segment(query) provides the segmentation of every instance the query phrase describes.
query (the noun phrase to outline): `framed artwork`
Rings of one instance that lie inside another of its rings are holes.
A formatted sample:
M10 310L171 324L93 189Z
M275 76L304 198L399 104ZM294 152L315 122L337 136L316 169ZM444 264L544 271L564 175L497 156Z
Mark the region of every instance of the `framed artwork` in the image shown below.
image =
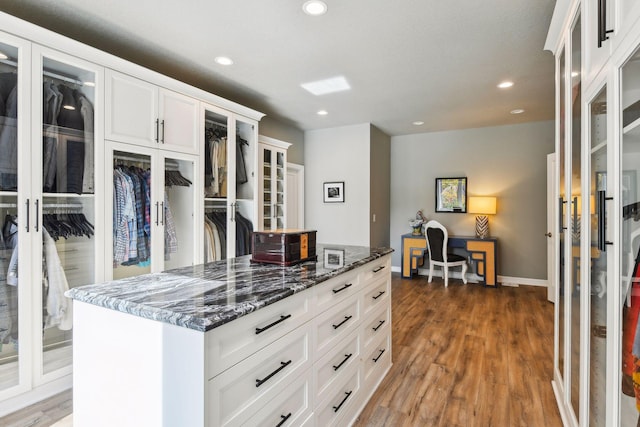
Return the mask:
M342 203L345 201L344 192L345 191L344 182L325 182L323 185L323 201L326 203Z
M467 186L467 177L455 177L453 178L436 178L435 185L435 212L442 212L463 213L467 213L467 194L466 190Z
M344 262L345 252L346 251L338 249L334 249L324 248L324 267L328 269L335 269L340 268L344 266Z

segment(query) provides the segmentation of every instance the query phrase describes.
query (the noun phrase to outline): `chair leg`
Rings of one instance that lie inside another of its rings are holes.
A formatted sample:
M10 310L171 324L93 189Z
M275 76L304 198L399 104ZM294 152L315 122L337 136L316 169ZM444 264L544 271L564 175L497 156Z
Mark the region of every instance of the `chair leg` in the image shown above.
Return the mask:
M429 269L428 283L431 283L432 281L433 272L434 266L432 262L430 260Z
M448 286L448 270L449 270L447 266L445 265L444 267L443 265L444 283L446 289Z
M466 263L462 265L462 279L464 284L467 284L466 274L468 267L468 266Z

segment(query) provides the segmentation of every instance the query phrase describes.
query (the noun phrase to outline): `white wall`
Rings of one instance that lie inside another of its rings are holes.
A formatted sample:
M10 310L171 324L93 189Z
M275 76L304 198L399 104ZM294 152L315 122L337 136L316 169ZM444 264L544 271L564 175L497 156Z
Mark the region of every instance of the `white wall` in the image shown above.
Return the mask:
M305 131L304 153L305 175L305 228L317 231L317 239L319 243L369 246L370 178L370 123L357 125L309 131ZM345 181L345 203L323 203L323 182Z

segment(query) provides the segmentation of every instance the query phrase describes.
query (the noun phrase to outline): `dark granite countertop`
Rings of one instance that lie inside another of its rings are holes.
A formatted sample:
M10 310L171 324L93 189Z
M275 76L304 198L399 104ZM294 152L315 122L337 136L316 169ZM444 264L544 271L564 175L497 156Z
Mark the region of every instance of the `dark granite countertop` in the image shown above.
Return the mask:
M71 288L65 295L76 300L131 314L205 332L348 271L352 270L392 252L391 248L376 248L336 245L317 245L318 262L311 261L288 267L266 264L251 263L249 255L211 263L176 269L97 284ZM324 266L324 249L344 251L344 265L338 269Z

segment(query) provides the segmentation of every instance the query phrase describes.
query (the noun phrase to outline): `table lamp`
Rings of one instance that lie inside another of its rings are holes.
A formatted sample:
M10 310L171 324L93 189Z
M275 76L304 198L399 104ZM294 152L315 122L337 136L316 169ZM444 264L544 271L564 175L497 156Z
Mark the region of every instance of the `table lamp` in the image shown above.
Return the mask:
M479 197L469 197L469 213L479 214L476 217L476 236L483 239L489 237L489 224L487 215L492 214L496 214L496 197L488 196L483 196Z

